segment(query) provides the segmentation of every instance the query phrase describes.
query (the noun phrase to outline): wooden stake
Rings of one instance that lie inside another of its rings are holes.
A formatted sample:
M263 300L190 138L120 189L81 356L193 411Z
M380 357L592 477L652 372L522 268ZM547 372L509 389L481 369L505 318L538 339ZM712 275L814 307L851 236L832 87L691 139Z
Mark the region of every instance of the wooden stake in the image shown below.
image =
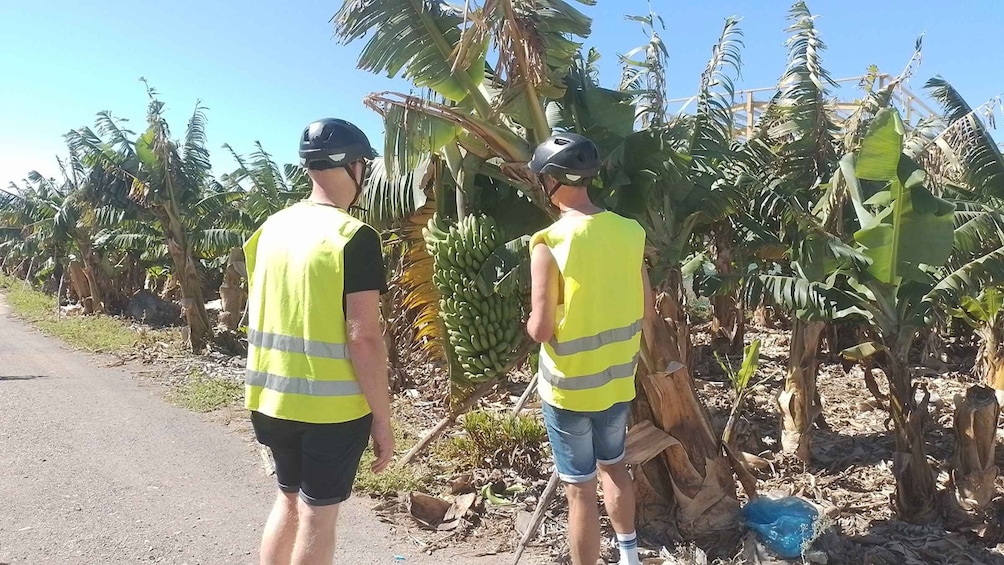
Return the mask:
M532 515L527 530L523 535L514 558L513 565L518 565L519 562L528 544L535 537L542 522L544 515L552 500L556 494L560 480L556 470L552 474L552 475Z
M499 381L498 377L489 380L481 385L464 400L462 404L452 411L445 417L417 443L406 454L399 463L398 466L403 466L409 464L436 439L443 434L445 430L455 422L458 417L471 409L478 400L488 394Z
M524 360L529 353L534 344L528 341L523 344L509 363L497 376L482 384L474 391L458 406L445 417L417 443L405 455L398 464L398 467L408 465L435 440L444 433L446 429L454 423L458 417L471 409L477 402L481 398L488 394L501 379Z
M536 386L538 378L538 374L534 374L526 389L512 411L512 415L518 415L523 409L536 389Z

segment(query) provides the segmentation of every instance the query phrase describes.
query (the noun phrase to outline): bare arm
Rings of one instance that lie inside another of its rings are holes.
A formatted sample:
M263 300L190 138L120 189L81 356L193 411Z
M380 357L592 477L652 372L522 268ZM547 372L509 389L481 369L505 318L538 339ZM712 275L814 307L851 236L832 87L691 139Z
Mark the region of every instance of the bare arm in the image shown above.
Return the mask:
M556 313L559 295L560 274L555 259L546 245L542 243L538 243L531 252L531 312L527 325L527 330L530 336L538 343L545 343L554 336Z
M371 434L374 440L377 459L373 466L376 473L385 468L390 462L393 455L393 435L390 422L391 415L387 363L387 353L381 329L379 311L379 291L373 290L346 294L346 316L348 335L348 352L355 371L358 382L373 415L373 426Z

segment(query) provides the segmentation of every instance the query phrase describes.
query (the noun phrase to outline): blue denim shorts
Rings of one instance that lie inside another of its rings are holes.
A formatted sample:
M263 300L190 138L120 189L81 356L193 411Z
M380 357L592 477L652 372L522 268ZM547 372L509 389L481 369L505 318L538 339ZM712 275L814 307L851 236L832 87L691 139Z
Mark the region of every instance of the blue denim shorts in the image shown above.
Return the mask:
M560 479L567 483L581 483L590 481L597 476L597 465L613 465L623 460L625 453L625 439L630 402L617 403L606 410L598 412L578 412L561 409L542 402L542 410L549 440L552 448L554 462Z

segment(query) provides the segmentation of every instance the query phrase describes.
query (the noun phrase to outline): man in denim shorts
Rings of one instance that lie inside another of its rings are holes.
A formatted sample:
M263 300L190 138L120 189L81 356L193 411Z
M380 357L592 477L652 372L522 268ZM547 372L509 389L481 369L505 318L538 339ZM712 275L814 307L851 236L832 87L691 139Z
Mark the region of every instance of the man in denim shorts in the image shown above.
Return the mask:
M587 138L567 133L555 135L537 147L529 167L539 176L549 200L562 212L559 220L531 238L532 309L527 328L532 338L541 344L538 381L544 417L557 473L566 486L569 509L569 539L573 565L596 565L600 550L600 533L597 503L597 475L602 480L605 505L617 536L621 565L639 565L634 519L635 503L631 476L623 462L630 401L635 397L634 377L640 350L642 319L651 306L649 284L643 261L645 232L638 223L599 208L590 201L586 188L601 168L598 148Z

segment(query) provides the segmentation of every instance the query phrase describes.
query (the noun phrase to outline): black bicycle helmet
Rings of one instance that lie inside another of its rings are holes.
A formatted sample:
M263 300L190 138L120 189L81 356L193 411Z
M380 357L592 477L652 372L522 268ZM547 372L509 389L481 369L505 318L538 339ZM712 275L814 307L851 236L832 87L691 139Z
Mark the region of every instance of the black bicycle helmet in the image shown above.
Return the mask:
M597 176L601 167L601 160L599 150L595 144L587 138L573 133L559 133L547 139L536 148L532 159L528 164L530 169L537 174L548 174L553 176L562 184L572 186L583 186L588 184L591 178Z
M377 155L365 134L357 127L350 122L340 119L327 118L313 122L306 127L300 138L299 153L301 165L309 169L327 169L347 166L351 163L360 159L372 159Z

